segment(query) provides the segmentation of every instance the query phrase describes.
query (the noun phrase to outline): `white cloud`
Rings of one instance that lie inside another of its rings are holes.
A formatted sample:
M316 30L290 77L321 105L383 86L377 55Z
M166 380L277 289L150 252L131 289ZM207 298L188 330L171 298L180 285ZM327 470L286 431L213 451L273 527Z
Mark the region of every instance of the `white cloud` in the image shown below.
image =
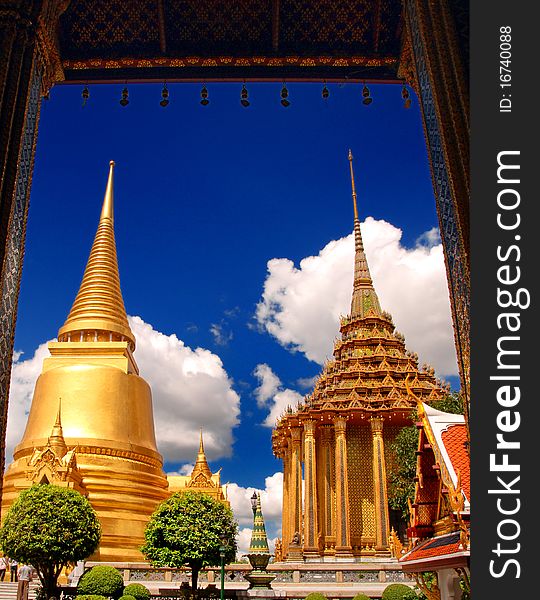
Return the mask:
M224 323L217 324L213 323L210 327L209 332L213 335L215 343L220 346L226 346L233 339L233 335L232 331L227 330Z
M167 476L186 476L190 475L193 471L194 467L194 463L187 463L182 465L177 469L175 471L171 471L166 473Z
M259 381L259 385L254 391L258 406L261 408L269 408L269 412L263 424L268 427L274 427L277 420L290 405L293 409L297 403L303 399L302 395L292 389L282 388L281 380L277 376L267 364L261 363L256 366L253 374Z
M407 348L418 353L420 363L427 362L434 366L439 376L457 375L457 368L442 245L437 242L436 230L431 230L422 235L414 248L406 248L400 243L402 231L386 221L368 217L362 225L363 240L371 273L382 307L392 314L397 328L405 335ZM339 316L349 313L352 290L354 255L354 240L352 235L330 242L317 255L304 258L297 268L290 259L273 259L268 262L268 272L261 300L256 309L256 321L289 350L303 352L308 359L321 364L331 355L334 340L339 333Z
M282 494L283 482L283 472L277 472L265 479L265 489L260 489L252 487L245 488L233 483L227 484L227 496L236 519L239 523L239 535L237 539L238 549L238 557L248 552L251 537L253 518L253 514L251 506L251 498L255 490L261 495L261 505L271 553L273 552L276 538L280 537L281 527Z
M281 382L279 378L273 372L269 365L263 363L257 365L253 373L253 375L260 381L259 386L255 389L254 393L257 400L257 404L261 408L267 405L268 401L274 396L279 389Z
M152 390L154 409L154 416L158 446L166 461L175 462L185 462L193 460L196 456L199 444L199 428L203 425L205 449L209 460L231 455L233 439L232 430L239 423L240 398L232 388L232 383L219 357L210 351L202 348L193 349L185 345L175 334L167 335L155 330L139 317L129 317L130 325L137 341L135 356L141 375L149 384Z
M441 239L439 230L437 227L433 227L433 228L425 232L418 237L416 241L416 245L424 245L431 248L432 247L441 244Z
M232 388L232 383L219 357L208 350L201 348L193 349L187 346L173 334L167 335L155 330L139 317L129 317L129 321L137 342L135 356L141 375L149 384L152 390L156 436L159 449L167 462L184 463L195 460L199 444L199 428L203 425L205 448L208 458L212 460L231 455L233 439L232 430L239 423L240 398ZM49 355L46 342L38 347L33 357L26 360L17 352L14 356L8 417L6 459L11 459L14 446L19 443L23 433L33 393L35 382L41 371L43 358Z

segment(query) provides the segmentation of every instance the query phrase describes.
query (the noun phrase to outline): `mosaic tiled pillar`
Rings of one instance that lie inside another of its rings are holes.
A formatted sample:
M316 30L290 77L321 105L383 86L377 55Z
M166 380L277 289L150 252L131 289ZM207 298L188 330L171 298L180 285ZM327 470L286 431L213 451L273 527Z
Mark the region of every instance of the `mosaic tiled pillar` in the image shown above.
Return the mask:
M315 431L317 422L313 419L308 419L303 422L304 428L304 533L304 543L303 550L305 558L314 558L319 556L318 531L318 527L317 484L316 445Z
M8 180L10 176L6 174L2 191L2 208L9 206L9 218L2 232L4 253L0 279L0 417L2 436L0 455L0 468L2 473L5 462L5 439L13 348L21 276L22 272L27 216L40 110L40 99L41 77L38 67L34 63L30 78L25 106L18 107L22 114L14 116L22 119L24 123L16 160L8 165L6 171L13 171L14 179L12 186Z
M69 0L24 0L17 2L0 2L0 249L0 426L1 430L0 467L2 473L5 461L5 438L14 336L23 259L27 215L39 119L41 99L54 83L62 79L63 74L58 52L56 35L58 18L69 4Z
M346 417L339 416L334 419L335 443L335 482L336 504L336 521L335 525L336 539L336 558L348 558L352 556L352 551L350 535L349 513L348 482L347 448L346 439Z
M376 534L375 549L378 552L384 552L388 551L389 521L388 496L387 497L386 475L385 456L384 452L383 429L384 419L381 417L371 417L370 422L372 435L373 449L373 479L375 503Z
M462 390L469 403L469 390L470 342L469 338L470 308L469 209L469 126L468 117L469 103L463 54L460 50L455 22L447 0L432 3L428 0L406 0L405 7L407 38L412 54L413 83L419 95L437 208L440 229L444 250L454 328L454 332Z

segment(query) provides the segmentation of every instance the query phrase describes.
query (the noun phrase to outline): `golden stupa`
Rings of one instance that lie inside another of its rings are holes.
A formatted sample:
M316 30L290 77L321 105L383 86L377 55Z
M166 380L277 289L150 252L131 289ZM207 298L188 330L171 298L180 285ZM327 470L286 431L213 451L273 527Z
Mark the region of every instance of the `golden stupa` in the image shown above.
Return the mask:
M6 471L3 485L2 514L8 509L20 491L36 483L52 483L73 487L87 496L96 511L102 526L101 545L92 559L106 561L140 561L143 557L139 550L144 540L144 528L157 503L169 496L167 479L163 471L163 460L156 447L151 391L149 386L139 373L134 357L135 338L129 326L120 287L113 222L113 176L114 164L111 160L107 186L98 228L80 288L68 317L58 333L58 342L49 343L50 358L44 360L42 372L37 381L24 435L14 451L14 461Z
M350 315L341 319L341 338L334 343L334 359L326 363L312 393L296 407L290 407L278 421L273 433L273 451L283 462L282 557L287 561L320 560L351 561L363 556L387 556L391 524L387 489L389 445L403 426L410 424L410 415L416 404L407 391L407 386L426 403L439 398L446 393L429 365L419 369L417 355L406 350L403 335L396 331L390 314L382 310L371 278L364 250L360 227L351 152L349 154L354 214L355 255L353 291Z

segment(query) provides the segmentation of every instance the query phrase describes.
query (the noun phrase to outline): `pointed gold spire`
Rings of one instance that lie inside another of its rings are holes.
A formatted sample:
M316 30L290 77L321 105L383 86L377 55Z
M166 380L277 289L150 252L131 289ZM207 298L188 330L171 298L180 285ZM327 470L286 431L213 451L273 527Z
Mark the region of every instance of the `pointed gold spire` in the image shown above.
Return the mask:
M382 314L378 298L374 289L363 245L358 214L356 189L354 176L352 151L349 149L348 157L350 169L354 217L355 249L354 281L351 308L351 316L364 317L370 311L378 315Z
M107 185L98 227L80 288L70 312L64 324L60 329L58 335L59 341L128 341L131 350L135 350L135 338L129 327L121 291L114 233L113 202L113 180L114 162L111 160Z
M59 399L59 405L57 414L56 419L49 437L49 445L53 451L59 458L63 458L67 452L68 449L63 435L63 431L61 423L61 399Z
M212 473L209 467L204 450L203 437L202 426L200 432L200 439L199 450L196 462L193 470L191 475L191 479L194 480L198 475L202 474L209 480L211 479Z

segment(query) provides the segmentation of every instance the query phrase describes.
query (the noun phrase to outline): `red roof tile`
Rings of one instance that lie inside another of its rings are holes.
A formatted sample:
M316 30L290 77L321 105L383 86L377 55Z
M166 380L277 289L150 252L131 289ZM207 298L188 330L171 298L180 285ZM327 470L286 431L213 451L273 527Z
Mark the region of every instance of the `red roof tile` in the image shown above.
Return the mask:
M443 431L441 437L455 472L461 474L461 481L463 492L470 503L470 459L465 445L467 441L467 433L465 424L456 424Z

